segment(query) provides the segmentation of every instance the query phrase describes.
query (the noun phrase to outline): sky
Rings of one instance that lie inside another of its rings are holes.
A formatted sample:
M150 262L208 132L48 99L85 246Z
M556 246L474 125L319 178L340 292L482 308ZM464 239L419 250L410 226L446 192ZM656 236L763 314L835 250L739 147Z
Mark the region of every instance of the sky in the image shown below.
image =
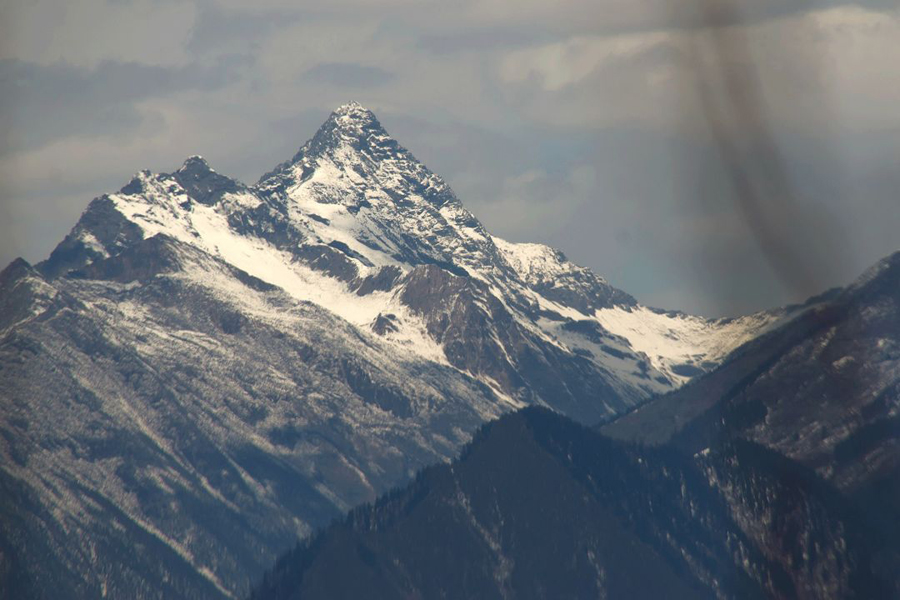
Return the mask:
M731 316L798 301L829 287L848 283L877 260L900 249L900 8L897 1L779 0L359 0L239 2L235 0L0 0L0 264L21 256L34 263L46 257L94 197L120 188L140 169L171 173L190 155L202 154L217 171L250 183L297 151L336 106L354 99L374 111L389 132L448 183L491 232L509 240L548 243L646 304L711 316Z

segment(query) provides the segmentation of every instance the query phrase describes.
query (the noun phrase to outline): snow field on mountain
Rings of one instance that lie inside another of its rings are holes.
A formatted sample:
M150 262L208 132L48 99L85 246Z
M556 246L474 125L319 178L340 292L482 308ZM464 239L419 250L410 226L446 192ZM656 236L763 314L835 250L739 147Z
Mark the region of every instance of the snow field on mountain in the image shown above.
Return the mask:
M780 315L769 313L761 313L731 320L711 320L679 313L662 313L642 306L605 308L597 310L594 316L603 327L612 333L628 339L632 348L647 355L653 365L673 378L680 385L691 379L690 375L680 374L672 368L681 365L701 366L705 363L715 364L722 360L728 353L774 326L781 319Z

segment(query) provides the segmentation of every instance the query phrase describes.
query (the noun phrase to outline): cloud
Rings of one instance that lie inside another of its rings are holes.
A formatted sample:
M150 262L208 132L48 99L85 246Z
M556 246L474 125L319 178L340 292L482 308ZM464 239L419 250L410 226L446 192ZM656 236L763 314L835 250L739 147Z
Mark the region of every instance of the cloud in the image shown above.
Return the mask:
M74 2L63 0L36 0L27 2L7 1L0 3L0 58L14 58L47 66L59 62L90 68L104 61L172 66L184 64L189 61L183 46L198 10L192 1L131 0L127 2L111 2L107 0L81 0Z
M895 0L699 0L675 2L671 0L560 0L556 2L541 0L469 0L458 13L457 21L471 26L490 27L517 30L532 28L537 24L547 33L566 36L590 34L612 35L667 30L685 30L713 27L742 26L839 7L848 6L887 13L895 11L897 7Z
M421 35L417 38L416 47L437 54L451 54L459 52L482 52L500 49L516 48L550 42L557 37L538 30L518 30L498 27L496 28L477 28L473 30L462 29L446 32L438 32Z
M392 81L395 75L389 71L378 67L346 63L321 63L304 72L303 79L309 82L348 88L366 88L384 85Z
M137 129L143 117L134 105L144 99L194 89L213 91L235 80L240 70L247 67L247 58L231 56L208 66L193 64L183 67L162 67L135 63L103 62L93 69L58 63L46 66L13 59L0 60L0 77L4 90L0 100L0 154L36 148L56 140L74 136L123 136Z
M671 37L663 33L658 32L649 34L636 34L605 37L587 37L577 36L563 41L506 53L500 67L500 76L506 83L519 83L533 81L546 91L556 91L566 86L579 83L594 72L606 66L626 62L631 66L640 58L652 50L660 48Z
M211 52L246 52L253 49L275 29L291 25L304 18L305 14L297 10L263 8L254 12L246 10L227 10L210 2L202 2L185 47L190 53L203 54Z

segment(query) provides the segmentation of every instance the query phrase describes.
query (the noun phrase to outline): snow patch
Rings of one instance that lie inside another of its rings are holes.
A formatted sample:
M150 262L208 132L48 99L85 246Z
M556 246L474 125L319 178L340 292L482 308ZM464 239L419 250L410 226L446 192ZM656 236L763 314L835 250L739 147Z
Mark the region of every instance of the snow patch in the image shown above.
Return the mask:
M632 348L647 355L654 367L666 373L680 385L692 378L692 374L677 368L681 365L688 365L704 370L704 363L716 364L736 348L772 328L780 319L779 315L764 312L732 320L710 320L695 316L676 313L662 313L642 306L605 308L597 310L594 316L605 329L628 340Z

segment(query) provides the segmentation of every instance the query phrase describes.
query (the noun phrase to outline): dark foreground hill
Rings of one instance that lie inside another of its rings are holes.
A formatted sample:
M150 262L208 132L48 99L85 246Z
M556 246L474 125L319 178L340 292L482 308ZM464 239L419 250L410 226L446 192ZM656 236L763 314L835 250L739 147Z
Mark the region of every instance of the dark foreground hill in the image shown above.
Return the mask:
M611 440L545 409L527 408L484 426L455 462L423 470L411 484L357 510L281 558L252 595L253 599L388 598L872 598L890 597L881 549L853 508L838 492L804 467L751 442L736 440L694 457L666 448L645 448Z

